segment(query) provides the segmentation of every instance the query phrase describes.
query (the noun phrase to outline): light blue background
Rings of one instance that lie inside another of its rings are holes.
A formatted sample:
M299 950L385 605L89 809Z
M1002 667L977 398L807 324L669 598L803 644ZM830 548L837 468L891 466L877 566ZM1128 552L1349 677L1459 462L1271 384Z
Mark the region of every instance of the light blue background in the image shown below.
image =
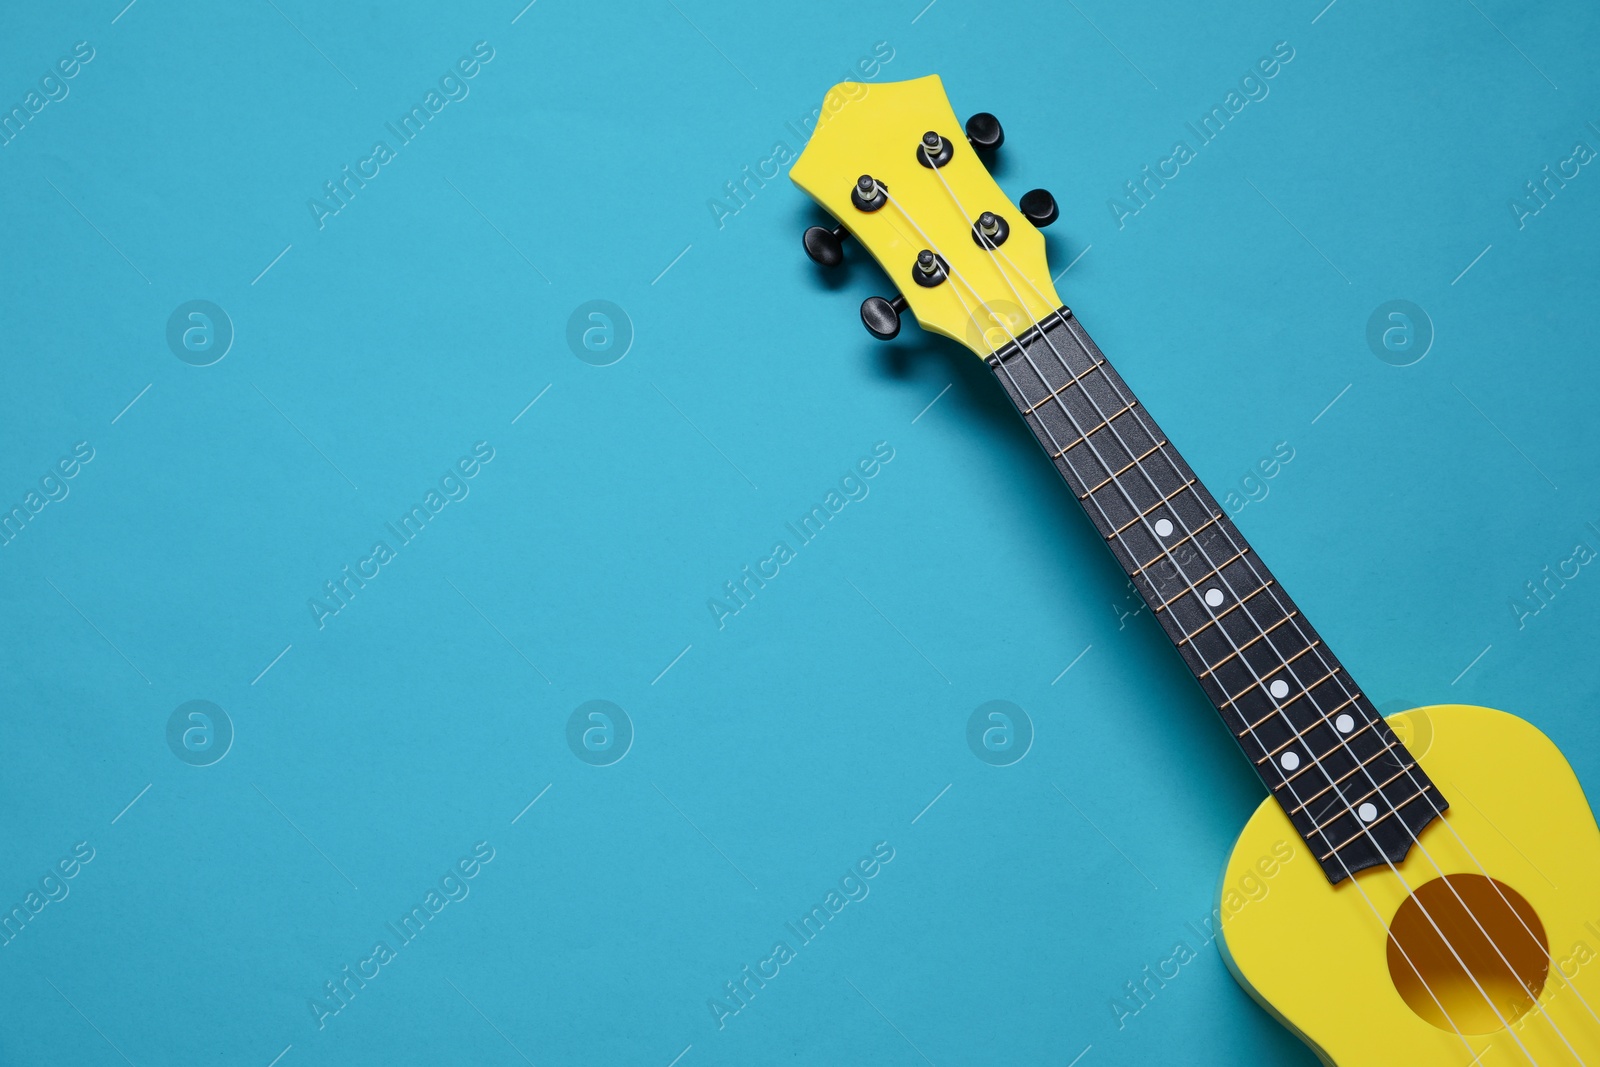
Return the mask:
M1171 6L1054 3L736 4L720 0L350 5L117 1L11 10L0 34L0 100L9 109L80 39L96 56L0 155L4 367L0 500L9 509L79 440L96 456L0 555L5 902L17 902L79 840L97 855L0 955L4 1063L671 1063L994 1063L1313 1062L1237 988L1210 947L1120 1030L1110 1001L1208 913L1221 860L1260 791L1149 617L1118 618L1125 581L981 364L911 327L887 347L864 335L855 305L889 286L857 250L832 280L803 258L798 235L818 214L782 179L718 227L707 202L770 149L876 41L894 50L881 80L941 73L958 114L994 110L1008 132L998 177L1012 195L1043 184L1061 201L1049 248L1066 298L1219 498L1281 440L1296 456L1236 520L1379 705L1480 702L1527 716L1595 783L1599 577L1587 568L1520 629L1508 601L1600 524L1594 323L1600 178L1585 168L1520 230L1508 202L1600 121L1593 7L1456 0ZM1296 57L1197 160L1119 231L1105 204L1281 40ZM496 457L399 557L319 631L306 604L480 440ZM497 854L421 936L319 1031L307 1003L480 840ZM705 1004L881 840L895 860L722 1031ZM722 631L705 604L881 440L896 458ZM495 59L321 231L306 205L481 39ZM566 717L592 697L625 707L638 734L625 760L596 769L567 749ZM967 716L991 698L1026 708L1038 736L1016 766L986 767L965 746ZM1424 307L1438 334L1425 360L1397 369L1367 349L1367 316L1390 298ZM168 715L193 698L225 707L238 735L221 763L188 767L165 744ZM237 333L226 359L197 369L167 349L167 316L191 298L224 306ZM567 349L567 316L591 298L623 306L637 334L626 359L597 369Z

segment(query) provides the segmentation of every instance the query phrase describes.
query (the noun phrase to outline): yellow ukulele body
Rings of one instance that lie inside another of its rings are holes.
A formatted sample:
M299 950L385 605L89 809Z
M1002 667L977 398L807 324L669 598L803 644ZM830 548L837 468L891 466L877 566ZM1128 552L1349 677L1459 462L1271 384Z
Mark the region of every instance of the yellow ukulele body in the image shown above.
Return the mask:
M1332 887L1276 800L1266 798L1247 824L1227 862L1222 885L1220 947L1236 979L1283 1024L1309 1044L1325 1062L1343 1067L1476 1067L1600 1063L1600 831L1574 773L1556 746L1531 724L1506 713L1478 707L1447 704L1405 712L1389 720L1452 806L1424 830L1401 864L1371 868Z

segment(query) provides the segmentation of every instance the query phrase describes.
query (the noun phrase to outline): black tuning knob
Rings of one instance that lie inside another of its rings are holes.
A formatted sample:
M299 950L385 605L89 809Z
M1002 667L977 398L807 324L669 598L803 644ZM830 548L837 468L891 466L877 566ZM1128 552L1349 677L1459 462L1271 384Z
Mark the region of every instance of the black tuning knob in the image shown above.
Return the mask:
M875 337L881 340L890 340L897 336L900 328L900 314L906 310L907 304L903 296L897 294L892 300L876 296L867 298L861 305L861 318L866 329Z
M1052 194L1041 188L1024 193L1019 202L1019 208L1023 214L1034 226L1042 228L1056 221L1059 216L1058 204Z
M970 116L965 125L965 132L970 144L976 149L990 151L998 149L1004 142L1004 132L999 121L993 114L981 112Z
M818 264L828 267L836 266L843 261L842 241L848 236L848 232L842 225L830 230L822 226L811 226L803 233L803 246L808 257Z

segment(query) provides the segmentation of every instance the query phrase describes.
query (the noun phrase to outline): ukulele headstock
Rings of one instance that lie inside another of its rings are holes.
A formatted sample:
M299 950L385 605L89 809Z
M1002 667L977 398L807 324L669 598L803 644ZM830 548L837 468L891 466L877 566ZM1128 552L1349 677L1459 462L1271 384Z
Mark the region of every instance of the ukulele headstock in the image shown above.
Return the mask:
M1019 208L1000 190L979 153L998 148L1004 137L997 119L983 112L960 124L936 75L892 84L845 83L828 91L812 138L790 171L791 178L842 224L834 230L814 226L804 234L807 255L826 266L841 261L840 240L855 236L901 290L892 300L873 296L862 305L862 321L873 335L887 339L898 333L900 312L910 309L923 329L949 336L984 358L1062 306L1050 275L1041 227L1057 218L1055 200L1042 188L1023 195Z

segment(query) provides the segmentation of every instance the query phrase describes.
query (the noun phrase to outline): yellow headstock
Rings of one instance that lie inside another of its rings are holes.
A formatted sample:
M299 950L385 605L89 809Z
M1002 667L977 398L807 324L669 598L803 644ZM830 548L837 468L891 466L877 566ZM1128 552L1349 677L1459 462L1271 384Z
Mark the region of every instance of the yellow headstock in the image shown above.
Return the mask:
M880 263L923 328L949 336L984 358L1062 306L1050 278L1043 237L1000 189L968 141L936 75L897 83L843 83L828 92L813 136L790 172L792 179L842 223ZM996 247L984 247L974 235L975 223L985 211L999 217L1004 236ZM918 266L920 252L937 255L932 276ZM923 145L925 133L939 134L938 147L931 152ZM868 176L875 181L858 187L858 180ZM928 285L923 283L942 274L944 280Z

